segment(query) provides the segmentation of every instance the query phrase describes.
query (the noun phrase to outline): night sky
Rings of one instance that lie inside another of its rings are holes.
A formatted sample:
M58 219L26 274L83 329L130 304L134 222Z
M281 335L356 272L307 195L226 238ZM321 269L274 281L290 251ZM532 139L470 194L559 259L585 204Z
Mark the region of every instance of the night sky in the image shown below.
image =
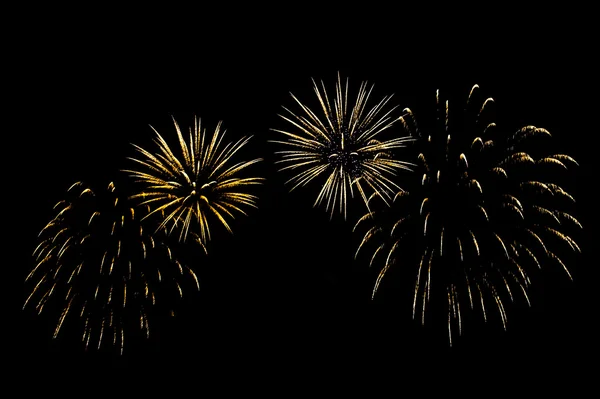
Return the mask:
M373 378L382 370L391 382L419 374L433 378L447 376L463 382L473 375L494 381L561 377L564 384L585 379L587 359L596 340L592 335L591 223L590 210L592 132L588 113L590 84L582 32L543 28L528 21L521 36L501 30L473 26L450 37L433 21L410 25L388 22L383 29L375 16L345 32L341 22L265 18L234 23L222 15L200 14L195 28L190 21L163 26L158 20L130 16L56 23L35 41L28 120L21 120L22 150L36 182L27 188L25 232L20 239L22 277L30 270L37 234L52 215L51 209L73 182L80 180L104 186L113 178L124 179L120 169L132 166L125 157L135 155L131 142L151 149L152 126L169 139L175 139L171 115L186 129L198 115L209 130L222 120L230 138L253 135L247 153L265 160L252 171L268 180L259 190L259 208L232 222L233 236L218 228L209 246L209 255L194 257L202 291L185 299L174 318L159 324L148 342L134 342L121 358L106 351L84 353L80 342L52 338L55 315L36 316L31 309L21 312L20 371L45 375L49 379L84 377L92 381L106 381L118 374L125 382L150 375L174 375L184 371L212 377L274 379L280 381L312 380L315 375ZM363 80L374 83L374 100L393 93L393 103L420 113L430 113L438 88L461 105L474 83L497 102L496 122L509 132L529 124L549 129L564 151L579 161L570 189L578 201L577 216L585 228L576 239L584 252L570 267L574 280L555 272L542 273L531 293L531 309L522 300L508 309L508 331L503 331L499 320L468 323L452 349L448 348L446 331L412 321L409 306L391 293L370 301L374 272L352 257L361 239L351 231L363 205L354 200L347 220L312 206L318 192L313 185L290 193L274 163L276 146L266 141L277 136L268 129L286 127L277 114L293 103L289 93L313 103L312 78L323 81L332 90L338 71L356 91Z

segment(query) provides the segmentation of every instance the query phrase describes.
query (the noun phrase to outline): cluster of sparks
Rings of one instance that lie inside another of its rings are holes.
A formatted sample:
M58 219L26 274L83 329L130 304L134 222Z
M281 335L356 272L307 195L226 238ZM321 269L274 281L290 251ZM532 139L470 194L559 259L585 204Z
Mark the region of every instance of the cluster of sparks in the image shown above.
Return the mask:
M320 88L313 79L313 86L323 115L321 117L292 94L292 97L302 110L298 114L284 107L289 115L279 115L293 126L287 130L271 129L284 135L283 140L271 140L288 148L277 152L283 158L277 162L285 165L279 171L295 171L297 173L287 181L292 184L291 191L321 177L322 186L314 205L318 206L325 202L327 210L331 210L332 217L337 203L340 211L346 218L347 212L348 197L354 197L355 189L367 205L369 193L367 189L377 193L383 198L391 199L392 194L400 188L392 179L399 170L409 169L412 164L393 158L393 151L406 146L411 137L397 137L384 140L378 137L387 131L393 132L395 125L400 125L404 118L395 114L397 107L385 110L392 96L385 97L369 110L366 106L374 86L368 87L366 81L361 84L354 103L349 98L349 86L348 79L344 86L338 73L334 98L330 101L322 81Z
M470 92L464 112L454 114L447 101L443 102L436 96L438 111L436 125L428 133L420 130L411 111L407 109L406 126L414 138L418 164L406 191L398 191L391 206L369 212L360 219L355 227L369 225L356 254L369 243L375 243L370 265L380 258L383 264L374 283L373 297L377 291L384 276L393 264L399 264L403 268L415 266L416 272L412 309L413 317L425 322L425 310L433 299L447 303L447 324L449 341L452 346L452 333L455 328L461 333L461 310L479 307L487 320L490 305L498 310L504 329L507 321L505 301L521 295L529 305L528 288L531 283L527 270L532 267L539 268L546 262L557 264L571 279L571 274L553 246L578 253L581 249L567 232L580 229L581 225L570 212L574 198L555 182L556 170L563 171L577 164L573 158L564 154L542 155L536 159L525 150L527 142L551 137L547 130L528 125L508 135L486 119L494 99L485 99L480 107L473 106L480 88L476 84Z
M162 240L163 234L146 231L140 223L140 208L136 209L116 188L112 182L105 189L95 190L79 181L68 189L67 196L54 207L57 215L39 232L40 242L34 252L36 265L26 278L26 282L35 282L34 286L24 305L32 304L40 314L47 307L58 308L60 315L54 334L55 339L69 316L83 326L82 340L87 348L91 343L99 348L104 344L116 346L122 353L127 332L137 331L148 337L150 333L149 317L156 308L157 302L162 300L169 307L170 297L180 298L183 294L183 284L188 283L199 291L199 281L193 270L179 262L174 256L169 246Z
M132 159L141 169L127 171L142 187L140 193L133 195L133 199L140 200L140 205L148 205L152 210L146 217L161 214L161 220L158 228L168 228L170 232L179 231L180 240L185 241L190 234L204 248L210 239L210 218L214 216L227 230L232 232L226 218L234 218L234 213L246 214L244 206L256 207L257 197L244 191L249 186L261 184L263 178L253 177L237 177L245 169L263 159L256 159L234 162L235 156L249 141L251 137L244 137L234 143L224 143L225 132L221 128L221 122L217 125L210 137L202 127L200 121L196 117L194 127L189 129L189 141L186 141L177 122L173 119L179 143L179 152L174 152L165 140L155 129L158 152L154 153L134 145L141 157Z

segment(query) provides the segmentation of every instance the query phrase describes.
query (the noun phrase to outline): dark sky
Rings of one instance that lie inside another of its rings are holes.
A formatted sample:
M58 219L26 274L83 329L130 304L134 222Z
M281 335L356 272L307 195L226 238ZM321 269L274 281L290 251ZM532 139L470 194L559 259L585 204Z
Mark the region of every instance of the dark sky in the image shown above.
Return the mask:
M38 230L46 223L52 206L74 180L105 182L129 164L124 157L134 155L130 143L148 143L152 125L167 136L173 133L171 114L185 127L198 115L210 127L222 120L232 137L253 134L252 151L266 160L258 169L268 180L260 191L259 209L234 222L235 235L219 234L204 265L198 267L203 291L183 308L176 319L160 328L156 338L136 346L123 358L84 352L75 344L51 338L52 320L22 311L22 372L38 372L58 378L62 375L88 375L91 381L121 376L174 375L183 370L200 370L207 376L269 375L281 380L304 373L337 373L371 378L382 369L393 378L407 378L410 373L466 379L477 374L493 379L532 379L538 372L551 378L579 379L586 374L584 363L596 340L591 335L590 248L591 226L589 194L591 126L587 115L591 78L584 31L560 29L561 24L517 18L501 27L458 23L441 26L432 19L406 24L407 19L378 22L383 12L365 16L364 23L354 14L353 23L303 16L293 20L293 10L278 17L247 18L241 24L225 14L198 13L197 30L191 20L171 20L167 26L159 19L132 14L74 22L61 17L32 43L27 84L31 100L20 125L36 182L26 203L30 210L23 240L23 269L29 268ZM376 98L394 93L394 103L418 111L432 105L438 87L461 101L475 82L498 103L497 121L511 131L529 123L549 129L563 149L582 164L573 181L586 233L579 238L584 254L573 268L574 282L552 276L537 290L530 309L522 304L509 313L507 333L497 324L465 326L465 335L449 350L444 333L421 327L392 302L369 302L372 277L353 257L359 238L351 234L353 220L330 219L325 210L311 208L316 191L288 192L273 164L270 128L283 126L277 115L283 105L291 105L290 91L312 101L311 77L332 85L339 71L355 87L364 79L374 84Z

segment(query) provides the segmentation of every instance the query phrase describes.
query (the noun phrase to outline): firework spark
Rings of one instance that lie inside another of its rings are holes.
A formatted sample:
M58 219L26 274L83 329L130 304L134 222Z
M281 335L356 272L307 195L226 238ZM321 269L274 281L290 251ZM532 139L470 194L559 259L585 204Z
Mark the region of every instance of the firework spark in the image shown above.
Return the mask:
M126 335L136 332L148 337L150 333L150 317L157 312L157 300L170 308L172 299L181 297L188 284L195 290L199 290L198 278L192 270L178 261L167 244L159 238L167 236L146 231L140 223L142 209L131 207L125 195L119 193L112 182L104 190L95 190L79 181L68 189L66 198L55 205L56 216L39 232L40 241L34 252L35 266L26 278L26 283L34 285L23 306L32 305L40 313L45 309L59 309L60 314L54 333L55 339L68 319L83 326L82 340L86 346L95 345L99 350L102 345L110 345L119 348L122 355Z
M158 229L167 228L170 233L178 229L180 241L185 241L190 234L204 247L210 239L210 215L214 216L227 230L232 232L226 218L234 218L235 212L247 215L242 206L256 207L257 196L244 192L249 186L261 184L264 179L256 177L238 177L238 173L263 159L244 160L233 164L234 158L249 141L251 137L245 137L235 142L224 143L225 132L219 121L210 138L201 126L200 119L195 118L194 127L189 130L189 142L186 142L178 123L173 119L179 143L178 155L171 149L164 138L154 129L158 150L156 154L134 145L142 158L129 158L140 166L142 170L127 170L135 180L143 185L141 192L132 196L133 199L141 200L140 204L150 206L152 210L146 217L162 215Z
M326 210L331 210L332 217L337 203L340 211L346 218L348 197L354 197L354 189L358 192L367 205L368 190L379 193L382 198L390 200L394 192L401 188L391 179L400 170L408 169L412 164L392 158L392 152L406 145L411 137L399 137L379 141L379 136L399 123L404 123L404 116L395 116L396 106L386 111L391 96L385 97L371 109L365 108L374 86L368 87L366 81L361 84L354 104L349 104L349 86L348 79L343 87L339 73L332 104L322 81L320 88L313 79L313 85L323 116L319 116L295 96L290 94L300 108L302 113L297 114L284 107L290 116L278 115L293 126L290 130L270 129L284 135L284 139L271 141L286 146L287 150L277 151L283 158L276 163L286 164L279 171L291 170L297 172L288 182L293 185L290 191L300 186L304 186L316 179L322 178L322 187L314 203L316 207L326 201Z
M547 130L528 125L511 134L506 134L488 119L493 100L489 98L475 106L480 88L476 84L470 92L464 112L454 114L447 101L441 102L438 91L436 125L428 132L420 130L411 111L407 110L406 126L416 140L414 147L418 165L405 191L398 191L391 207L384 206L363 216L355 227L369 225L356 254L369 243L376 243L370 264L381 258L383 263L373 288L373 297L380 286L383 277L393 264L414 265L416 274L413 297L413 317L425 322L425 310L435 302L446 308L448 334L451 346L453 329L461 332L463 309L480 308L486 321L492 308L498 311L502 324L506 328L506 298L511 301L520 296L529 304L528 288L531 282L527 271L539 268L545 263L556 265L571 278L570 272L559 255L579 252L580 248L570 234L582 227L572 213L575 199L556 182L569 179L564 173L577 163L569 155L541 153L546 150L551 136Z

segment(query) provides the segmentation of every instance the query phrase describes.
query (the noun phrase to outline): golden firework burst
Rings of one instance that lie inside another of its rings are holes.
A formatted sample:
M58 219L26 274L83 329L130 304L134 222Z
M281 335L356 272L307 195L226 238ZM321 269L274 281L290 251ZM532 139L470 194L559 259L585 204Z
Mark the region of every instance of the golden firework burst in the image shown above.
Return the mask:
M275 152L283 158L277 162L285 165L279 171L291 170L297 173L287 181L292 184L290 191L321 178L322 187L314 203L315 207L325 202L327 210L331 210L331 217L337 204L346 218L348 197L353 197L356 189L366 205L370 191L379 193L383 199L389 199L400 187L391 179L401 170L409 169L412 164L394 158L394 151L404 146L413 139L409 137L397 137L386 139L379 139L384 132L394 133L395 124L402 124L404 116L395 114L397 107L387 108L392 96L385 97L371 108L367 110L367 104L373 88L368 86L367 81L361 84L353 105L350 99L348 78L343 86L339 73L332 103L322 81L320 87L313 79L313 85L322 113L322 117L305 105L296 96L290 94L300 108L300 112L296 113L284 107L288 115L278 115L293 126L288 130L270 129L284 135L284 139L270 141L283 145L289 149Z
M406 127L415 139L414 154L417 164L415 172L406 182L406 191L398 191L390 208L383 205L363 216L355 226L369 225L356 254L369 243L375 243L370 265L374 265L379 258L383 262L374 285L373 297L378 290L384 276L393 264L402 264L403 271L416 264L412 313L414 319L420 313L421 322L425 323L425 309L432 307L431 302L442 304L436 308L447 307L447 327L451 345L453 325L461 332L462 312L467 308L480 308L486 321L490 306L497 309L504 329L507 321L506 298L511 301L520 294L529 303L528 287L531 283L528 270L540 268L544 262L556 265L572 277L561 257L581 251L571 234L582 227L573 215L575 198L555 182L569 180L565 173L577 163L571 156L551 152L551 134L545 129L527 125L511 134L501 131L495 123L489 120L489 108L494 102L492 98L483 99L480 106L475 105L480 89L476 84L470 92L464 112L452 114L447 101L443 101L436 95L437 113L425 130L418 126L411 111L407 110ZM436 287L437 293L432 293L432 286Z
M117 190L115 184L111 183L104 189L99 190L78 181L69 188L65 199L55 205L56 216L39 232L40 241L34 252L35 265L24 282L33 285L23 308L31 304L40 313L46 309L58 310L59 315L54 334L55 339L65 324L74 325L79 324L83 330L81 337L86 349L91 343L99 349L103 345L118 347L122 355L127 335L149 337L151 320L161 308L167 314L173 311L172 305L181 298L188 285L199 291L199 280L194 271L180 262L166 242L164 231L153 233L144 229L140 221L144 209L136 209L123 193Z
M239 177L240 172L263 159L234 161L251 137L244 137L235 142L224 142L225 132L220 121L210 136L202 126L199 118L194 118L194 126L189 129L189 141L185 140L177 121L173 118L179 145L178 152L173 151L165 139L153 128L156 134L157 154L134 145L141 158L129 158L139 166L141 170L126 170L141 186L140 192L131 197L140 201L140 205L149 205L152 211L145 217L160 216L159 229L167 227L170 233L178 229L180 241L185 241L190 234L204 247L210 239L210 218L215 217L228 231L232 232L226 218L234 218L235 213L245 214L244 206L257 207L257 196L244 191L250 186L261 184L264 179L257 177Z

